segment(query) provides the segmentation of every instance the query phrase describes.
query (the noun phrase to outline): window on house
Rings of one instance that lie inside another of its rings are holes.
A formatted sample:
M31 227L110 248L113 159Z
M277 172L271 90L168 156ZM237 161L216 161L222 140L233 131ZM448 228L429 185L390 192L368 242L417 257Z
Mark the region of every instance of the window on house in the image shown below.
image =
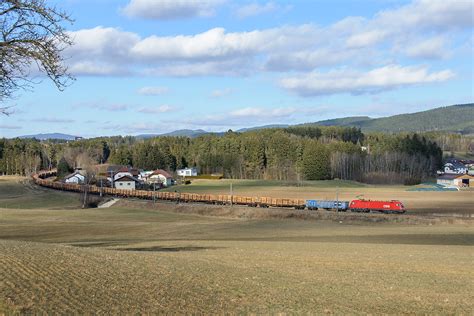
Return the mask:
M120 182L119 185L122 186L124 184Z

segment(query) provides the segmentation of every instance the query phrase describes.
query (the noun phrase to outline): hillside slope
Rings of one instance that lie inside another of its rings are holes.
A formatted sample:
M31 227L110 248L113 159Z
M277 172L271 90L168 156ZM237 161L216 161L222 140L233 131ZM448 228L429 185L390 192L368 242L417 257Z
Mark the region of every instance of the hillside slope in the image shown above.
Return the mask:
M366 117L352 117L330 120L321 121L313 123L314 125L331 126L353 126L360 127L363 131L384 132L396 132L403 131L412 132L435 131L445 131L465 133L474 133L474 103L469 104L455 105L437 108L431 110L414 113L397 115L388 117L373 119Z

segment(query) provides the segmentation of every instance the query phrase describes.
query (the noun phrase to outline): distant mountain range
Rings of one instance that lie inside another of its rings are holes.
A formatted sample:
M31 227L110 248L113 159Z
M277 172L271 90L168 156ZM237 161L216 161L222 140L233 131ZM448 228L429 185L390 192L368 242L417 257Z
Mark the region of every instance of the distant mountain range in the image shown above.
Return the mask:
M78 136L71 135L60 133L47 133L43 134L39 134L29 135L20 136L18 137L24 139L28 138L42 140L56 139L59 140L75 140Z
M172 132L160 134L144 134L136 135L135 137L144 139L156 137L161 136L170 136L181 137L179 136L188 137L197 137L202 135L212 133L201 129L196 130L184 129L180 129L182 130L177 130Z
M360 128L365 132L415 132L438 131L457 132L467 134L474 133L474 103L469 104L453 105L415 113L403 114L380 118L371 118L367 116L358 116L324 120L310 123L298 124L298 126L306 126L310 125L323 126L339 126L356 127ZM169 136L196 137L207 134L212 134L221 135L225 132L210 132L200 129L195 130L187 129L182 129L171 132L162 134L143 134L135 136L144 139L162 136ZM20 138L35 138L39 140L55 139L64 140L74 140L77 136L59 133L50 133L48 134L41 134L20 136ZM291 125L283 124L267 125L240 129L235 132L246 132L256 130L272 128L285 128Z

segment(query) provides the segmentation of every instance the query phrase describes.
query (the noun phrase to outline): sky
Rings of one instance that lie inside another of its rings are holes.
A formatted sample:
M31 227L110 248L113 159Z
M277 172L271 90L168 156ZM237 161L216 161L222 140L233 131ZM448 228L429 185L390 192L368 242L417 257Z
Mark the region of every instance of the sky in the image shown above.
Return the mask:
M220 131L272 124L295 124L349 116L363 116L378 117L426 110L442 106L474 102L473 5L470 0L417 0L413 1L367 0L248 1L226 0L60 0L47 2L64 10L72 16L74 23L66 27L75 44L63 52L66 64L76 80L63 91L58 91L51 82L40 77L31 91L22 91L5 105L13 106L11 116L0 116L0 137L57 132L86 137L164 133L179 129L203 129L209 131Z

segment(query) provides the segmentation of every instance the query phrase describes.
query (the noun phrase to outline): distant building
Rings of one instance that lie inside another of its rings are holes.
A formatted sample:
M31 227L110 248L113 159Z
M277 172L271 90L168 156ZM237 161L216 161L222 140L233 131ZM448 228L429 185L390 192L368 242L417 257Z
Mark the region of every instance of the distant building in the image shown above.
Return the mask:
M171 174L164 170L160 169L153 171L147 178L147 182L150 183L158 183L162 185L163 187L167 187L172 186L173 182L173 178Z
M444 165L444 173L449 174L464 174L468 173L469 168L463 163L462 162L455 159L449 159Z
M85 181L85 176L79 173L79 171L77 171L69 175L64 178L64 182L66 183L83 184Z
M141 171L139 175L138 176L139 179L143 181L147 181L148 178L152 175L153 171L152 170L150 171Z
M474 187L474 176L466 174L446 174L439 176L437 179L437 184L442 185L448 187L456 187L460 188L465 187Z
M194 168L185 168L176 170L178 176L184 176L182 177L191 176L196 176L198 175L197 168L193 167Z
M120 189L135 190L137 186L140 182L140 180L134 177L128 175L124 175L124 176L114 180L114 186L116 189Z
M139 170L135 168L128 166L112 165L107 168L107 176L110 182L114 181L126 175L136 178L139 176Z

